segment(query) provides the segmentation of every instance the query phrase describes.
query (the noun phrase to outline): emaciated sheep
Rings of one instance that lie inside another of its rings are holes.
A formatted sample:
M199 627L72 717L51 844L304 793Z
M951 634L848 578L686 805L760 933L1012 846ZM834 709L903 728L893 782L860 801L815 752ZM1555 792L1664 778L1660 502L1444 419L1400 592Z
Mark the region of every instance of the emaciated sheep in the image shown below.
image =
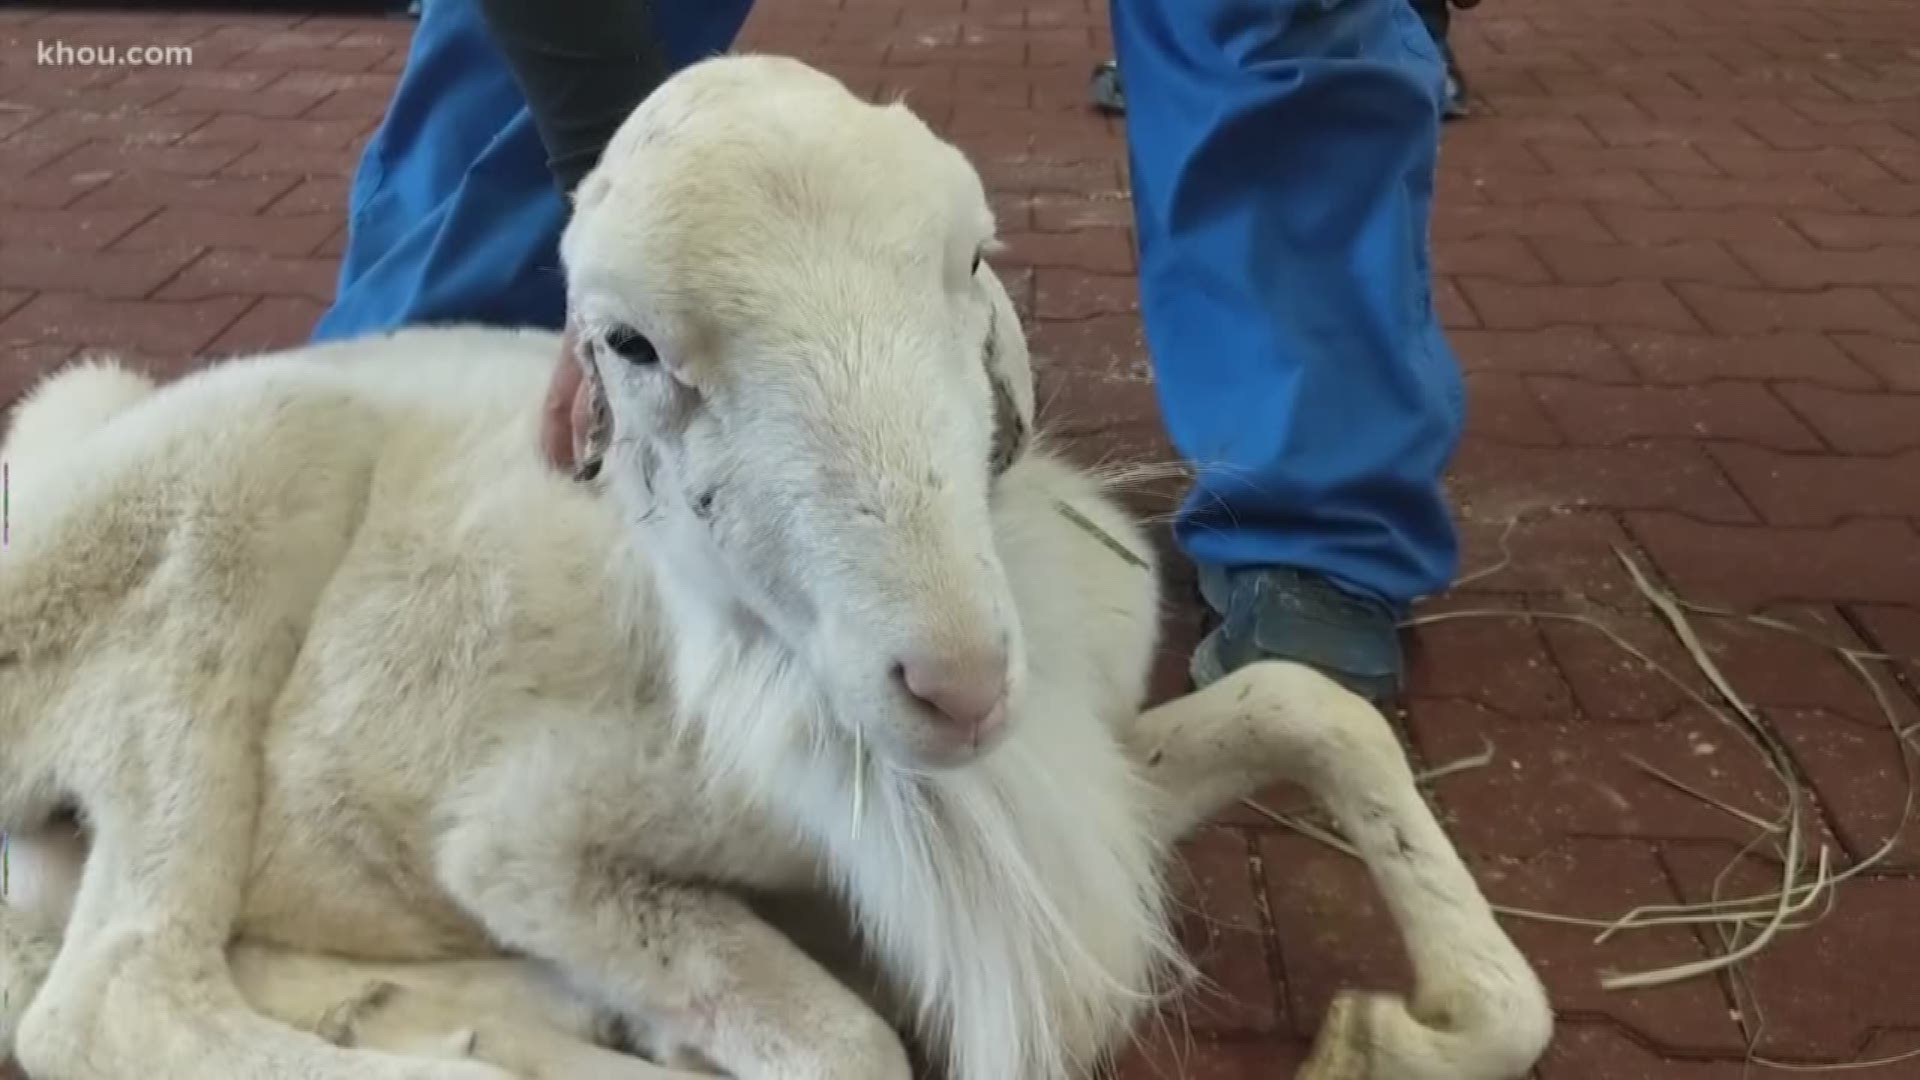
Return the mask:
M1375 710L1306 667L1261 662L1180 700L1141 712L1161 600L1145 536L1100 485L1033 436L1033 386L1016 312L991 268L995 224L977 173L901 104L870 105L794 60L730 56L684 70L635 112L583 187L562 250L582 357L613 424L597 479L576 483L535 453L537 413L557 335L447 327L231 360L160 389L110 363L75 365L43 384L18 409L5 450L13 481L13 537L0 562L0 814L38 891L0 913L8 1037L36 1080L469 1080L687 1077L713 1070L744 1080L907 1080L903 1031L955 1080L1067 1080L1119 1048L1180 971L1164 877L1175 841L1236 798L1283 777L1315 794L1363 856L1404 934L1418 982L1412 994L1341 997L1304 1074L1320 1080L1500 1080L1526 1073L1549 1036L1546 998L1420 797L1392 730Z

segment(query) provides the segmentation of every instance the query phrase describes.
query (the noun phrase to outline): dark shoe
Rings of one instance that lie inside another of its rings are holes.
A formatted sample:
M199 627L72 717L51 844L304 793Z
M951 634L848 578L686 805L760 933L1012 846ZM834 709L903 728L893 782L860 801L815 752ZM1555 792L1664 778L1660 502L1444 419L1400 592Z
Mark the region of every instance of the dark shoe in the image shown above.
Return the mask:
M1092 77L1092 98L1097 109L1110 114L1121 114L1125 112L1125 100L1116 61L1108 59L1097 66Z
M1386 706L1402 689L1404 662L1394 613L1387 605L1343 590L1321 575L1288 568L1272 568L1229 573L1213 567L1201 567L1201 591L1210 609L1220 615L1218 625L1204 638L1194 653L1190 670L1196 690L1257 659L1291 660L1310 665L1378 706Z
M1470 115L1466 82L1450 45L1442 40L1440 50L1445 61L1445 84L1442 113L1443 119L1450 120L1464 118Z

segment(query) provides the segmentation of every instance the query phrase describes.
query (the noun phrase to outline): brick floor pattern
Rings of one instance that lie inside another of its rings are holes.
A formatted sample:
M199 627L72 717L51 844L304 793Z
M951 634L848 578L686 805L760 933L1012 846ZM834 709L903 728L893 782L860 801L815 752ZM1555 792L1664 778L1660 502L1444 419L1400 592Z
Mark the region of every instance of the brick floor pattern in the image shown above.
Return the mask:
M1770 813L1782 795L1755 756L1690 698L1561 613L1594 615L1665 664L1686 659L1630 585L1613 552L1627 550L1688 598L1794 619L1836 642L1920 657L1920 47L1920 7L1907 0L1492 0L1457 21L1481 115L1446 129L1433 230L1440 306L1470 383L1470 427L1452 474L1471 567L1496 567L1423 611L1496 610L1535 616L1441 621L1416 631L1405 733L1415 758L1433 764L1494 747L1491 764L1437 781L1434 802L1495 901L1608 919L1634 905L1700 898L1753 829L1629 765L1634 757L1732 804ZM0 26L0 403L82 348L113 349L166 376L223 355L300 341L332 291L350 172L402 62L411 24L403 19L75 13L11 7ZM1003 266L1043 359L1050 423L1090 459L1167 460L1139 325L1122 128L1085 107L1088 69L1111 48L1098 0L764 0L746 43L817 62L868 94L899 93L971 154L989 181L1010 250ZM1821 924L1785 937L1746 968L1759 1010L1722 977L1633 994L1602 991L1597 976L1707 956L1705 933L1677 926L1595 945L1591 931L1516 920L1508 924L1550 984L1562 1021L1541 1080L1733 1080L1744 1075L1743 1001L1766 1056L1812 1065L1920 1047L1920 829L1909 828L1890 859L1848 885ZM1212 983L1119 1067L1125 1079L1250 1080L1288 1075L1338 986L1400 986L1404 963L1361 867L1250 812L1232 812L1186 846L1186 934ZM1903 760L1873 696L1832 652L1749 626L1712 626L1714 658L1782 735L1837 868L1871 853L1899 823ZM34 43L192 45L191 66L146 68L36 67ZM1196 619L1178 570L1159 693L1175 693ZM1909 669L1888 688L1906 724L1920 714ZM1763 889L1770 871L1750 858L1730 887ZM1920 1059L1849 1075L1920 1078ZM1140 492L1143 510L1167 511L1172 490Z

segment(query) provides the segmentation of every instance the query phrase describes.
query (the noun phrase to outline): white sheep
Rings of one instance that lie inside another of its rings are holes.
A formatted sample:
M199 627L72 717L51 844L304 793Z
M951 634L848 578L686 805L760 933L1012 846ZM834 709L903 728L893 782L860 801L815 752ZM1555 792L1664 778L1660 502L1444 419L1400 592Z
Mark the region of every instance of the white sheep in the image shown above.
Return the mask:
M1505 1080L1529 1069L1551 1030L1547 1000L1419 796L1395 737L1378 712L1305 667L1261 662L1183 699L1141 713L1160 602L1149 544L1098 484L1030 435L1034 393L1016 313L990 267L994 222L976 172L903 106L864 104L832 78L791 60L729 56L684 70L634 113L583 188L562 251L583 357L614 423L601 474L589 484L556 475L536 453L537 414L557 335L444 327L233 360L159 389L108 362L69 367L23 401L9 435L13 533L0 567L0 820L16 839L13 873L38 882L0 911L5 1035L36 1080L502 1080L505 1076L637 1080L722 1073L744 1080L907 1080L902 1031L954 1080L1068 1080L1119 1048L1181 974L1164 879L1174 841L1239 796L1284 777L1317 795L1364 857L1406 938L1418 985L1411 996L1342 996L1303 1075L1320 1080Z

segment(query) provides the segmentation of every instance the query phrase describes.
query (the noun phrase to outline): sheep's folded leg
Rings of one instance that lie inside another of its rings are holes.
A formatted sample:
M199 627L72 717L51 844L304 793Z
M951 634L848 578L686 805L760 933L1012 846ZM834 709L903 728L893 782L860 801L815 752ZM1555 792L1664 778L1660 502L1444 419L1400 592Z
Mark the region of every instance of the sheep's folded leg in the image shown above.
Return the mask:
M231 977L219 909L219 863L191 844L170 845L135 828L109 826L101 831L84 873L67 935L18 1027L16 1055L29 1074L73 1080L118 1080L133 1076L217 1076L234 1080L279 1080L290 1077L366 1080L508 1080L509 1074L474 1061L417 1059L372 1051L345 1050L259 1013L243 997ZM198 895L206 906L196 908L191 898Z
M1402 934L1416 978L1410 1001L1388 994L1342 994L1335 1002L1301 1080L1503 1080L1524 1075L1543 1051L1551 1032L1552 1014L1538 979L1495 919L1478 887L1416 788L1414 777L1390 726L1376 709L1310 668L1282 661L1263 661L1239 670L1206 688L1142 714L1129 740L1131 752L1162 795L1159 823L1169 845L1234 801L1277 780L1295 781L1326 808L1367 866Z
M338 1045L416 1057L470 1059L506 1070L519 1080L692 1080L688 1075L603 1046L598 1036L605 1034L596 1010L575 990L534 961L517 959L377 963L242 943L229 952L235 978L250 1004L261 1012Z
M655 1033L662 1054L691 1050L737 1080L910 1080L911 1068L899 1035L866 1002L744 903L722 892L660 878L640 863L608 857L586 844L567 810L593 802L586 780L541 754L527 754L476 783L462 817L444 836L437 861L441 881L508 949L553 964L594 1001L637 1029ZM587 725L577 722L555 727L573 737Z
M605 1018L568 985L534 961L512 958L381 963L238 941L227 950L232 974L244 999L255 1011L340 1047L381 1051L407 1057L470 1059L503 1069L522 1080L687 1080L687 1075L605 1047L611 1034L602 1022ZM90 842L76 821L65 820L9 838L8 890L0 900L0 1062L11 1058L13 1030L39 991L61 947L60 929L70 921Z

